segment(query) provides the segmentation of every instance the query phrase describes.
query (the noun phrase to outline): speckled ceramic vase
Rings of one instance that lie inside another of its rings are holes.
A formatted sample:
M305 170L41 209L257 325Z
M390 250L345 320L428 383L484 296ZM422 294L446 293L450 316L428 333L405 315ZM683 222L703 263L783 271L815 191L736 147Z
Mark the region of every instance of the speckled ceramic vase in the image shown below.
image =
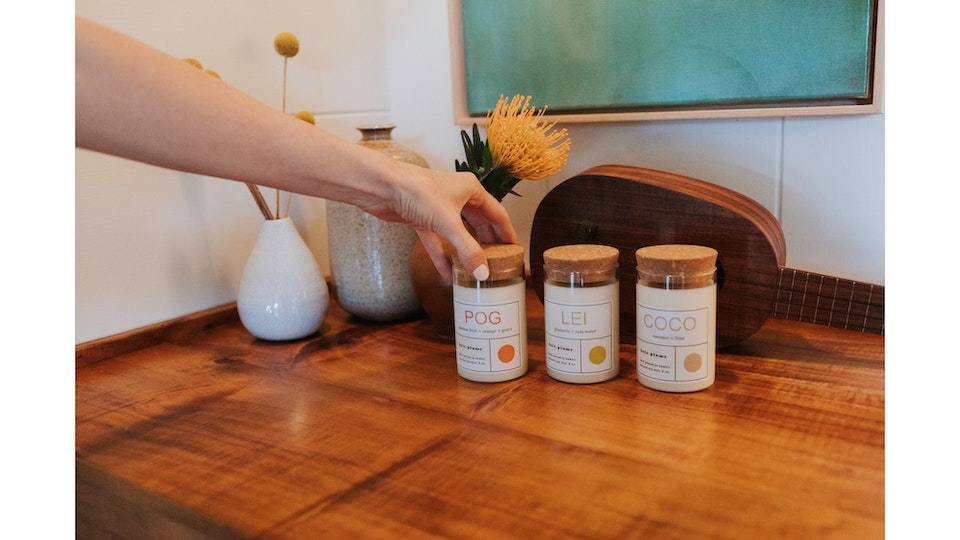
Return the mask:
M277 341L297 339L311 335L319 329L328 311L329 305L329 291L315 258L303 240L290 217L276 220L264 220L256 242L243 271L238 291L237 306L241 322L249 332L260 339Z
M410 254L418 238L413 228L406 224L383 221L353 206L328 200L326 209L331 270L338 303L349 313L360 318L373 321L394 321L410 318L423 312L410 279L409 268ZM426 160L418 154L393 141L391 133L395 125L359 126L362 138L359 144L404 162L428 167Z

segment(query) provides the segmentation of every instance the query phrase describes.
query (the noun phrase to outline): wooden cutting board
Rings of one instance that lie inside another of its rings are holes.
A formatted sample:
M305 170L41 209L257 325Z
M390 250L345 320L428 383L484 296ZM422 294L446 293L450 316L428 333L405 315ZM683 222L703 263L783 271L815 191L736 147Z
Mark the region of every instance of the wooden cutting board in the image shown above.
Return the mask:
M712 247L718 251L718 284L717 343L720 348L734 345L754 334L770 316L868 332L883 334L883 286L785 268L786 244L778 220L759 203L739 193L711 183L666 172L623 165L606 165L592 168L563 182L545 196L535 213L531 236L531 274L538 297L543 300L543 252L553 246L581 243L605 244L620 249L620 276L621 342L632 343L635 339L635 313L636 249L659 244L692 244Z

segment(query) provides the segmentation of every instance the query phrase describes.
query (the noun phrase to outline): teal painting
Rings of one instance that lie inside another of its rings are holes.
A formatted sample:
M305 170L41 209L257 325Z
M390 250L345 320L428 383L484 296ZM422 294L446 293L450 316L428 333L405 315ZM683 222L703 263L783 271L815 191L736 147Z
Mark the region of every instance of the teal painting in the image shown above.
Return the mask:
M798 106L869 103L872 97L873 64L876 33L876 0L461 0L466 106L470 115L481 116L492 109L501 95L533 95L536 107L548 103L551 112L641 111L699 108Z

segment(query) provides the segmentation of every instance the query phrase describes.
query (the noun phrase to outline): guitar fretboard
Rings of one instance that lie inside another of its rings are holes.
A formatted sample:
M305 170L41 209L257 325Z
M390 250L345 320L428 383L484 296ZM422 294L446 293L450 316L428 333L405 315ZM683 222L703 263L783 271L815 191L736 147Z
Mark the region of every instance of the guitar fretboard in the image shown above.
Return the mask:
M785 268L780 268L773 317L883 335L884 331L884 286L865 283Z

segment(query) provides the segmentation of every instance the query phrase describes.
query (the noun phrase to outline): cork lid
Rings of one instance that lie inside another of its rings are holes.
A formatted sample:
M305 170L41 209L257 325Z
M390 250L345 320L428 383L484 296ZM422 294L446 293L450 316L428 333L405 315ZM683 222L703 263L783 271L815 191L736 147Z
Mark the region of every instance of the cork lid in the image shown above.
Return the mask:
M618 267L619 249L610 246L591 244L576 244L555 247L545 250L543 254L545 277L555 281L566 281L571 274L578 274L582 282L595 282L604 281L614 276Z
M712 248L703 246L679 244L645 246L636 251L637 269L638 273L669 276L687 276L691 277L712 274L715 269L718 252Z
M487 281L497 281L523 275L524 251L522 246L514 244L481 244L486 257L490 274ZM452 259L452 265L457 269L463 270L458 255L454 252Z

